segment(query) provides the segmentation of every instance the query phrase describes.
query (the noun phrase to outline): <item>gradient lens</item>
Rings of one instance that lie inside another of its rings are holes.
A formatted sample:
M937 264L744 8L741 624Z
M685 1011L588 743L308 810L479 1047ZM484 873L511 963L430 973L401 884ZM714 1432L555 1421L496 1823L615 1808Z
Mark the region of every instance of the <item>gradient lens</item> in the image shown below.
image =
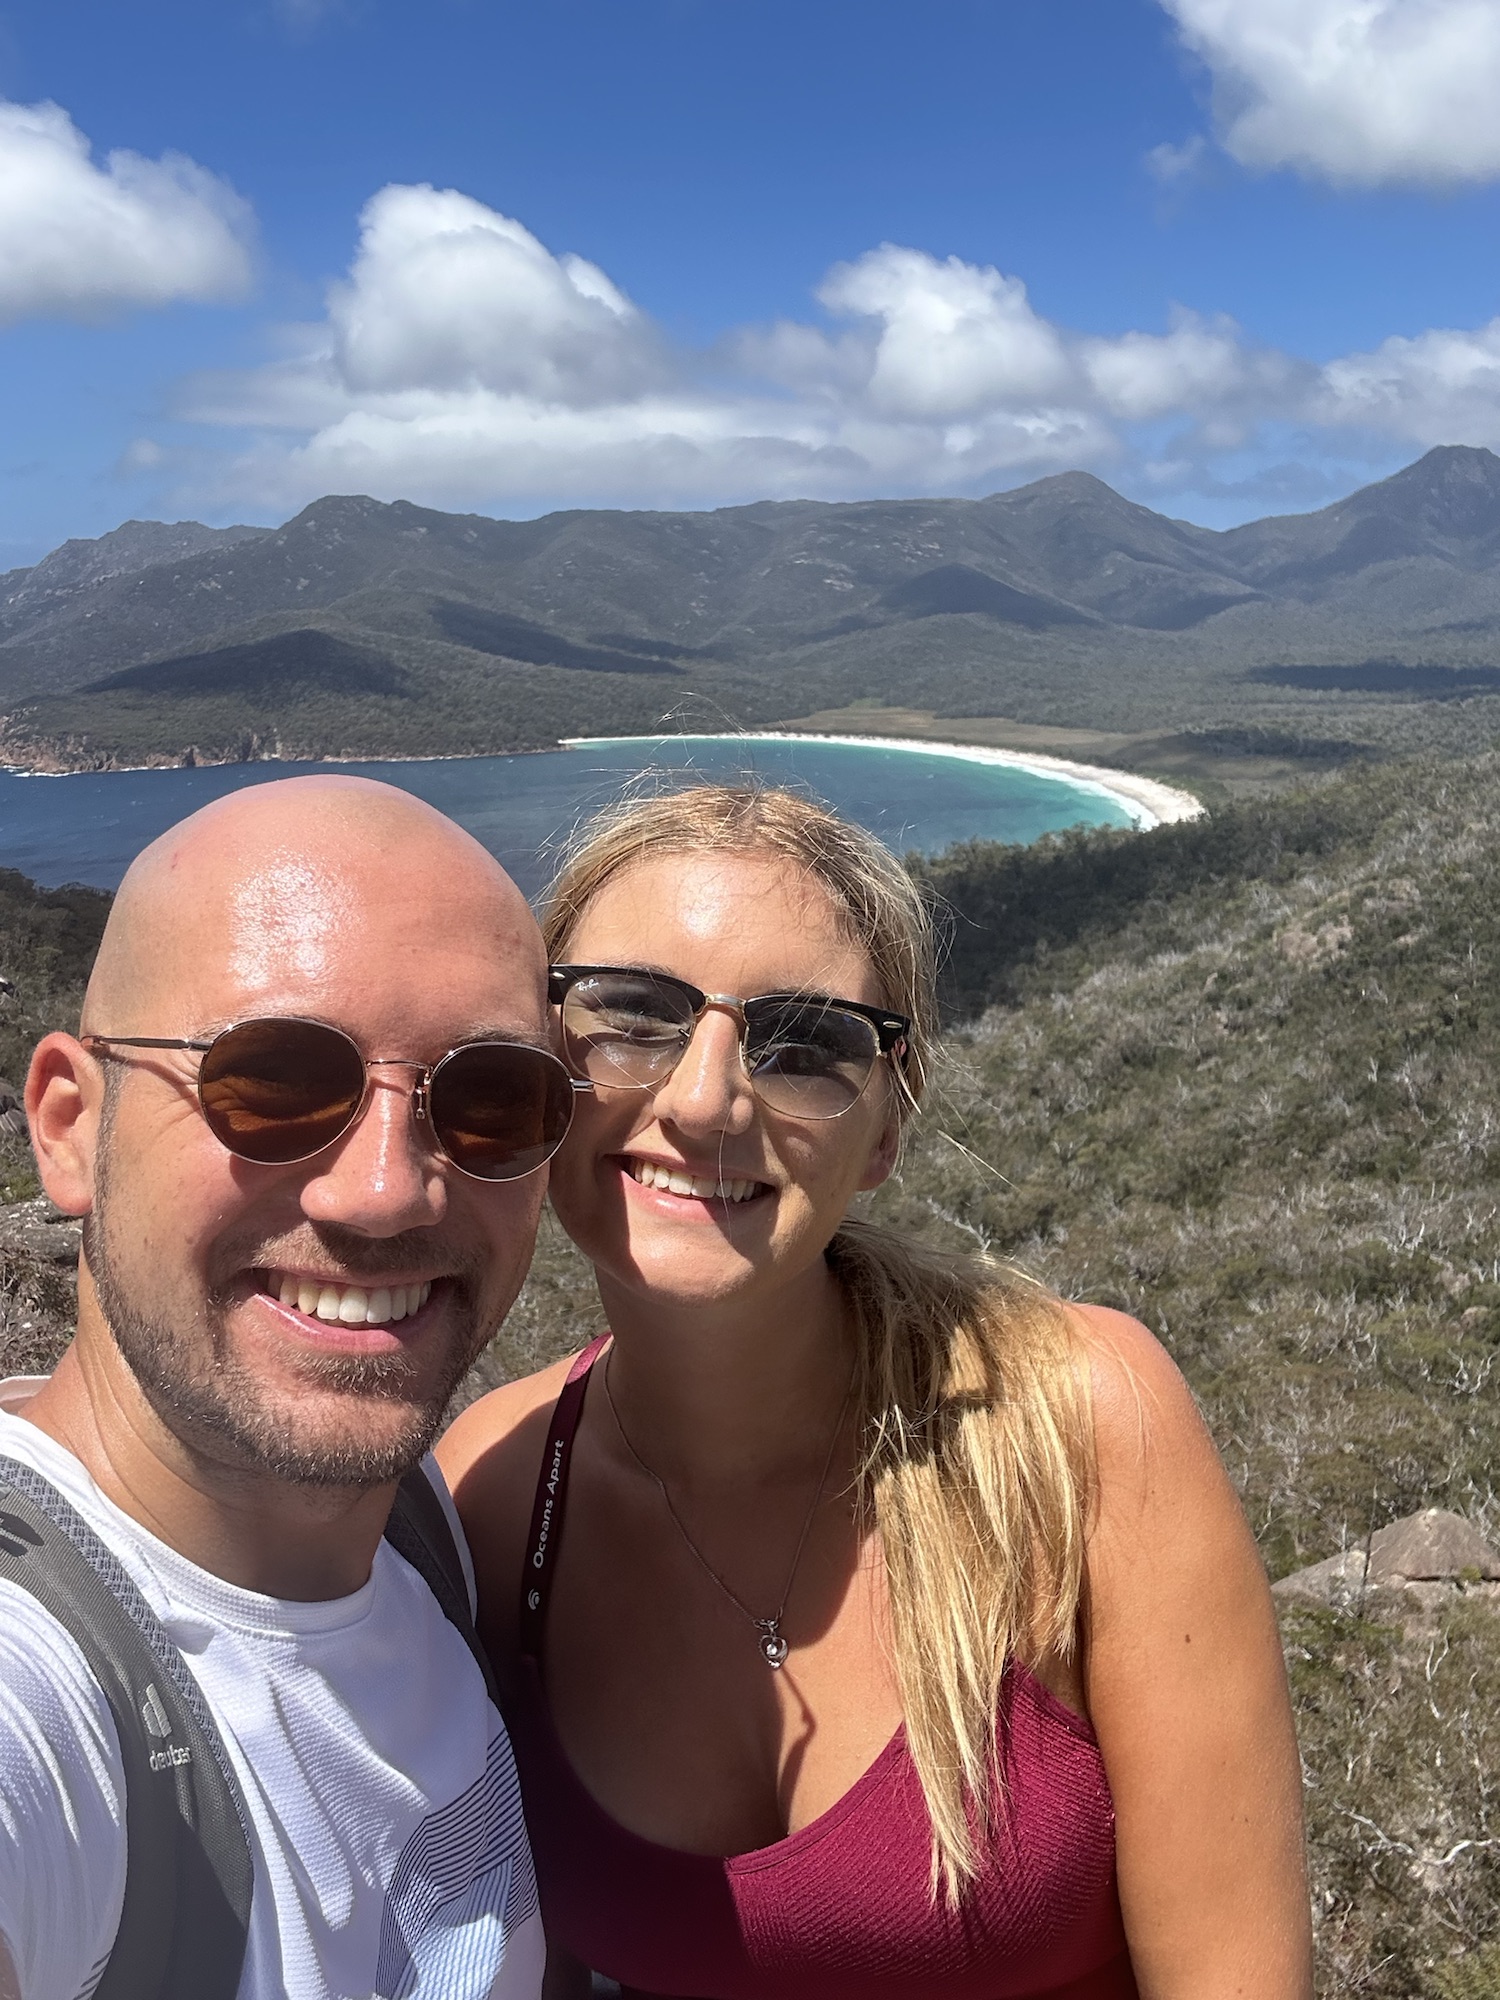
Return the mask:
M345 1034L324 1024L293 1019L269 1019L242 1023L220 1035L204 1055L199 1076L199 1097L208 1126L229 1152L258 1163L287 1164L311 1157L333 1143L352 1123L364 1098L365 1066L357 1047Z
M850 1109L862 1094L880 1054L878 1034L872 1022L826 1002L775 996L747 1003L744 1060L756 1093L769 1108L792 1116L819 1120L835 1117Z
M454 1165L473 1178L496 1181L524 1177L554 1156L570 1128L574 1102L573 1084L563 1064L546 1051L519 1044L491 1042L470 1044L449 1054L434 1070L429 1090L429 1111L435 1136Z
M643 1088L662 1083L675 1067L691 1039L695 1020L693 997L684 987L648 974L628 971L593 974L574 982L562 1003L561 1016L568 1055L578 1074L600 1084Z

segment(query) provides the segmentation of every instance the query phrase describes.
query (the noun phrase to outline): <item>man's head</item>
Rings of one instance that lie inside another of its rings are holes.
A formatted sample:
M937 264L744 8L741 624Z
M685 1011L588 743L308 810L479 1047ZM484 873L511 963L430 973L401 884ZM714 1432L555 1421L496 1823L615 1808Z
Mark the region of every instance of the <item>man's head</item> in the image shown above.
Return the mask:
M106 1375L123 1361L160 1421L193 1452L230 1468L313 1484L376 1485L398 1476L426 1449L454 1387L515 1298L530 1257L546 1175L484 1181L458 1171L413 1103L418 1071L462 1044L488 1038L547 1047L541 938L520 894L484 849L442 815L403 792L355 778L307 777L241 790L181 822L141 855L120 887L87 993L81 1036L50 1035L37 1049L26 1093L44 1184L60 1208L86 1217L80 1287L79 1356ZM371 1065L364 1105L348 1129L312 1157L282 1166L238 1158L209 1129L196 1094L200 1054L93 1042L88 1037L210 1037L239 1021L290 1016L339 1028Z

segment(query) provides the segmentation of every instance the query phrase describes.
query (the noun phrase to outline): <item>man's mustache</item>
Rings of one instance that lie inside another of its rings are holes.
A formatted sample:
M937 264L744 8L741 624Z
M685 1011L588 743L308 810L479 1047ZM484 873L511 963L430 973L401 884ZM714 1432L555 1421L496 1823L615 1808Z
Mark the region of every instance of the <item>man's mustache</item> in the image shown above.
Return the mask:
M483 1260L444 1241L441 1231L418 1229L375 1239L338 1225L310 1223L282 1236L254 1238L222 1245L217 1259L222 1276L214 1291L223 1292L247 1270L310 1270L326 1272L348 1282L377 1278L404 1269L451 1280L472 1297Z

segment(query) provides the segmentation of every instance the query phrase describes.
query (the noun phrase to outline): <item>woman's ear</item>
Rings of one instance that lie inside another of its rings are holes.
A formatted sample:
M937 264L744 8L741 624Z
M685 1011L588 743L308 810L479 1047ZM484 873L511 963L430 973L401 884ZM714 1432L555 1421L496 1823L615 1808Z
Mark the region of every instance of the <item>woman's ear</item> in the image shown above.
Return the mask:
M30 1063L25 1091L25 1103L40 1179L51 1200L66 1214L82 1216L93 1206L98 1133L104 1086L100 1066L73 1036L56 1031L39 1042Z
M885 1182L893 1171L899 1154L901 1127L894 1100L889 1107L886 1121L858 1184L860 1191L872 1190Z

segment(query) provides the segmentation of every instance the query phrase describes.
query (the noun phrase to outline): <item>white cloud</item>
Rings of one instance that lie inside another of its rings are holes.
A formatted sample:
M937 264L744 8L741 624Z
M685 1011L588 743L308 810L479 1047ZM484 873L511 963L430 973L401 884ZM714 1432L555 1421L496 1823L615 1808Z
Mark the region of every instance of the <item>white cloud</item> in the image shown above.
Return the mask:
M361 241L348 281L335 287L328 302L334 366L349 390L379 393L415 389L511 391L569 405L597 403L646 388L659 374L654 339L633 306L595 266L576 256L553 257L521 224L456 191L390 186L369 201L361 218Z
M1071 388L1072 372L1058 331L1034 313L1022 281L951 257L942 262L920 251L885 244L850 264L835 266L819 289L819 298L832 312L880 321L866 393L874 407L897 417L950 418L970 416L994 407L1056 396Z
M231 188L186 157L169 153L155 162L130 151L112 151L101 168L92 162L88 142L61 108L51 102L25 106L0 100L0 322L42 315L94 319L133 307L159 307L178 300L207 301L238 297L250 283L251 210Z
M1188 47L1206 63L1213 77L1216 124L1224 147L1244 165L1262 168L1287 167L1349 186L1412 183L1442 186L1500 178L1500 0L1162 0Z
M332 489L507 511L568 504L703 505L771 497L971 492L1082 465L1161 487L1177 476L1208 493L1253 476L1256 451L1293 431L1370 444L1500 441L1500 322L1476 333L1432 332L1320 367L1249 341L1232 321L1175 310L1165 332L1080 335L1041 316L1015 276L889 244L831 270L818 293L828 318L739 330L706 354L677 350L602 270L572 255L552 253L519 223L455 192L390 186L368 203L349 275L331 287L323 320L282 333L283 357L262 368L188 384L178 414L251 437L211 484L172 495L191 504L293 507ZM149 439L133 447L136 468L149 469Z
M1433 329L1412 338L1392 337L1371 353L1340 358L1323 369L1315 410L1324 423L1359 426L1421 446L1457 442L1500 448L1500 321L1499 317L1478 330Z
M296 332L290 357L247 374L198 380L185 392L184 415L262 433L226 476L235 496L274 506L337 487L468 504L541 504L572 499L697 502L775 494L956 486L1108 456L1112 441L1062 334L1032 310L1021 282L996 271L889 245L831 271L819 295L846 330L785 324L732 336L713 356L677 352L597 265L550 251L519 223L456 191L389 186L367 203L350 273L330 289L326 319Z
M1145 163L1149 172L1166 187L1178 187L1200 179L1205 175L1211 149L1202 134L1195 134L1180 146L1167 143L1158 144L1145 154Z
M1107 414L1128 423L1144 423L1180 415L1223 423L1285 412L1297 402L1313 370L1278 351L1248 346L1234 322L1225 315L1210 321L1178 308L1166 336L1132 331L1111 340L1083 339L1077 345L1078 359Z

